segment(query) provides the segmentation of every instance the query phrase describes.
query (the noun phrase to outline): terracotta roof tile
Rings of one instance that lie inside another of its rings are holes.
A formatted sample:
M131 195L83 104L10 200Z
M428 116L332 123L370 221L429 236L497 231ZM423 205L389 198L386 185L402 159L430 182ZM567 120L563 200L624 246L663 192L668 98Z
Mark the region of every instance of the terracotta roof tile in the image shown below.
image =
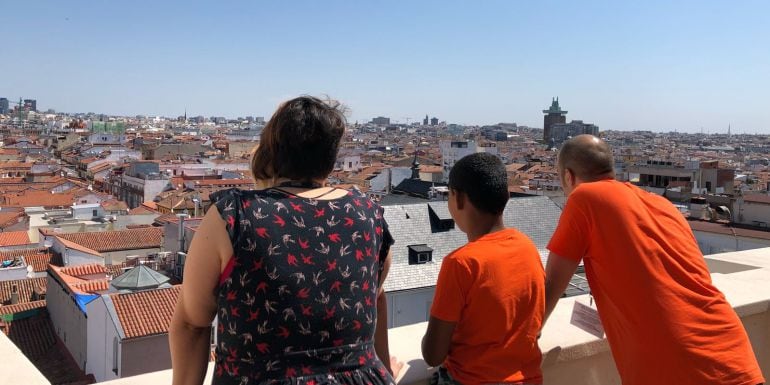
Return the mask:
M46 272L48 264L61 265L61 259L46 251L46 248L35 247L25 249L11 250L3 252L0 252L0 261L12 260L19 257L23 257L26 263L33 266L35 272Z
M10 321L5 324L4 331L9 338L52 384L67 384L69 385L94 383L79 368L62 344L58 342L50 317L44 308L37 315L19 320Z
M96 293L103 292L109 290L110 286L109 280L90 280L79 283L74 283L69 286L76 290L87 293Z
M25 214L22 210L17 212L4 212L0 213L0 229L17 223L21 221L25 216Z
M74 277L82 277L90 275L103 274L109 273L108 271L104 266L96 264L87 264L83 265L79 265L59 268L59 271L64 274Z
M14 286L16 286L19 294L19 303L23 303L32 302L35 298L34 293L45 294L47 285L47 281L46 277L38 277L36 278L28 278L17 280L0 281L0 303L5 304L10 304L11 300L11 295Z
M158 248L162 245L164 230L160 227L147 227L143 228L100 232L87 232L64 234L57 235L57 237L77 244L98 252L139 249Z
M14 314L34 309L46 307L46 300L40 300L36 301L9 305L0 305L0 314Z
M163 334L168 332L178 295L181 290L181 284L170 288L144 291L133 293L120 294L116 293L110 295L116 310L117 315L127 339L158 334Z
M11 232L0 232L0 246L15 246L29 244L30 240L27 231L13 231Z

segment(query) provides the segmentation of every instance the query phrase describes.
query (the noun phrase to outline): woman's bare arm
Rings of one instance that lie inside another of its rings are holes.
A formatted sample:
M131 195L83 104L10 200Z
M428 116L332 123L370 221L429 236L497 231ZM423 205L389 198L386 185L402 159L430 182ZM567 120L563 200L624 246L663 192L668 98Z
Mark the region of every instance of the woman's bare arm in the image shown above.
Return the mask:
M231 243L223 221L216 207L212 206L202 221L193 238L185 262L183 283L169 330L169 337L172 360L173 378L173 385L201 384L205 376L210 354L210 332L211 324L216 314L216 303L215 292L220 274L233 252Z

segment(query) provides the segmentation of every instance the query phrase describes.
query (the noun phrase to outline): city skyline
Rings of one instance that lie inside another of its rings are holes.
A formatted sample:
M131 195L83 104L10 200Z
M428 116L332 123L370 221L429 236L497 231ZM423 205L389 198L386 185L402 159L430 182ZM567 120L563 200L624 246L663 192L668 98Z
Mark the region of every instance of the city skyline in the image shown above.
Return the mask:
M186 110L189 116L270 116L279 102L299 94L328 95L343 102L352 110L348 120L361 123L381 115L402 123L419 121L427 114L449 123L477 125L511 122L541 128L542 112L557 95L571 120L584 120L604 130L639 130L724 133L730 125L734 134L770 133L770 115L763 108L763 91L770 87L770 51L770 30L761 18L770 5L759 1L721 5L687 1L674 4L557 3L537 4L387 3L387 7L337 2L322 3L201 5L185 3L65 4L50 2L7 4L0 18L6 59L0 62L0 97L37 99L39 110L176 117Z

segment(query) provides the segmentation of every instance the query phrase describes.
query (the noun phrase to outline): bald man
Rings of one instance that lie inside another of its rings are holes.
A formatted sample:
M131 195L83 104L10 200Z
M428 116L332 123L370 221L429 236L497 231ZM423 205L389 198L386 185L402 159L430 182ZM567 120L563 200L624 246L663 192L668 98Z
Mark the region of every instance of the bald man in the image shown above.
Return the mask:
M686 220L672 204L663 198L614 179L612 151L607 144L594 136L582 135L565 142L559 154L557 166L567 201L556 230L548 246L550 252L546 268L546 318L550 315L582 259L588 281L620 375L624 385L699 385L710 384L733 385L756 385L764 382L746 333L738 317L721 292L713 286L707 266Z

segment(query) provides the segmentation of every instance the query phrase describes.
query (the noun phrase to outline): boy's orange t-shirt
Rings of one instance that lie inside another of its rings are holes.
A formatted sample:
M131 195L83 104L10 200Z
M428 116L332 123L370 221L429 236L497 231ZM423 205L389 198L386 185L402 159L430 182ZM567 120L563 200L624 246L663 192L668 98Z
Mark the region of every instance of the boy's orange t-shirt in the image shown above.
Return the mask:
M452 339L450 350L443 364L455 380L467 385L502 382L536 384L542 383L541 354L537 341L537 336L541 328L545 308L544 271L537 248L528 237L515 229L505 229L484 236L456 250L444 258L438 278L430 315L444 321L457 323Z
M620 375L624 385L660 384L695 385L711 384L732 385L756 385L764 381L748 338L740 320L721 292L712 283L710 273L693 234L682 214L667 200L630 184L611 180L580 184L569 196L556 230L548 246L551 253L577 261L583 259L588 280Z

